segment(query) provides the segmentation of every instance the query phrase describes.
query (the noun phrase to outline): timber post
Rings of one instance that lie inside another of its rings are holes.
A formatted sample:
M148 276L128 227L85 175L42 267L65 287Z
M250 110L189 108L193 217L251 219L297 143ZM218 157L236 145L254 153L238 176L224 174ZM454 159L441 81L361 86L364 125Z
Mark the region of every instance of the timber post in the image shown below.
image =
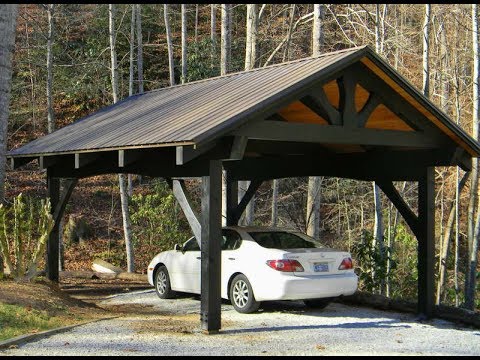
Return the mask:
M435 300L434 285L435 287L435 176L434 167L427 167L425 174L418 182L418 222L419 226L417 238L418 242L418 310L419 319L427 319L433 316Z
M47 278L54 282L59 282L59 230L58 221L56 221L51 231L47 242L46 265ZM47 196L49 197L51 205L51 213L53 217L60 199L60 180L51 176L50 168L47 168Z
M203 331L208 334L218 333L221 326L221 246L220 242L221 236L222 182L222 164L221 160L211 160L209 163L209 169L208 176L202 176L202 213L201 217L202 221L201 230L201 326Z

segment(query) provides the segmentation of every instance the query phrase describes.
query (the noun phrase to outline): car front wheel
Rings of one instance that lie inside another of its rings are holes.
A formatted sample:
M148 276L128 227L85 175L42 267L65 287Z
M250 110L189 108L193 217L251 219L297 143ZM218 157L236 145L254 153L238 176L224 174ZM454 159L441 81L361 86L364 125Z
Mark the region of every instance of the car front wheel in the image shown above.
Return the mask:
M244 313L252 313L257 311L260 305L260 302L256 301L253 292L252 288L246 276L242 274L238 274L233 280L231 284L230 291L230 300L233 306L237 312Z
M155 287L157 294L160 298L165 299L174 298L175 292L171 289L169 275L168 271L166 267L162 265L158 269L155 274Z

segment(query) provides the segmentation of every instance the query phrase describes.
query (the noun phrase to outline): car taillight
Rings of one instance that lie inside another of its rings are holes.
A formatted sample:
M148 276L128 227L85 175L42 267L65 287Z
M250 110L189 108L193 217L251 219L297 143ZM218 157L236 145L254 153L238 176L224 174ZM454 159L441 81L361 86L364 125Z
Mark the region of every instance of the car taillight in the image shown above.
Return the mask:
M351 258L344 258L338 269L341 270L345 270L354 268L353 267L353 263Z
M283 260L269 260L266 262L268 266L278 271L287 272L302 272L305 270L304 269L300 263L296 260L292 260L284 259L286 260L281 259Z

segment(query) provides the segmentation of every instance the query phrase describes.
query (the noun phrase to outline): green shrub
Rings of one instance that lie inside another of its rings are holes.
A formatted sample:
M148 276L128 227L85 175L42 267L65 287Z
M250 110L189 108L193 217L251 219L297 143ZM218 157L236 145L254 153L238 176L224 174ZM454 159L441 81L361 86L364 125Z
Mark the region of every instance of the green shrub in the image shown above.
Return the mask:
M4 260L7 270L14 279L31 280L36 274L37 266L45 251L46 243L49 235L53 227L54 223L50 210L50 204L49 200L45 200L37 201L29 198L25 199L21 193L13 200L13 206L9 208L0 203L0 252Z
M157 245L161 251L171 249L177 243L182 243L188 239L191 235L189 226L171 191L165 182L161 181L156 181L154 185L154 193L145 195L140 194L132 196L130 204L130 211L132 226L132 232L135 244L142 244Z

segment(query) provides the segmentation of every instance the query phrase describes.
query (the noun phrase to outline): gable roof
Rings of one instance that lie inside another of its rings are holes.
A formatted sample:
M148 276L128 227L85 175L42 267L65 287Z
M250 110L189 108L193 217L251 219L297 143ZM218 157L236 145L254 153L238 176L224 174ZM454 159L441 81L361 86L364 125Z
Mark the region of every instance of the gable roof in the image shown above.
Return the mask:
M113 105L105 107L71 124L9 152L6 156L13 157L51 155L97 151L197 144L216 138L248 121L257 111L269 106L273 103L339 71L360 60L386 82L416 107L439 128L473 156L480 156L480 144L474 140L429 101L367 46L363 46L256 69L239 72L208 79L151 91L129 97Z

